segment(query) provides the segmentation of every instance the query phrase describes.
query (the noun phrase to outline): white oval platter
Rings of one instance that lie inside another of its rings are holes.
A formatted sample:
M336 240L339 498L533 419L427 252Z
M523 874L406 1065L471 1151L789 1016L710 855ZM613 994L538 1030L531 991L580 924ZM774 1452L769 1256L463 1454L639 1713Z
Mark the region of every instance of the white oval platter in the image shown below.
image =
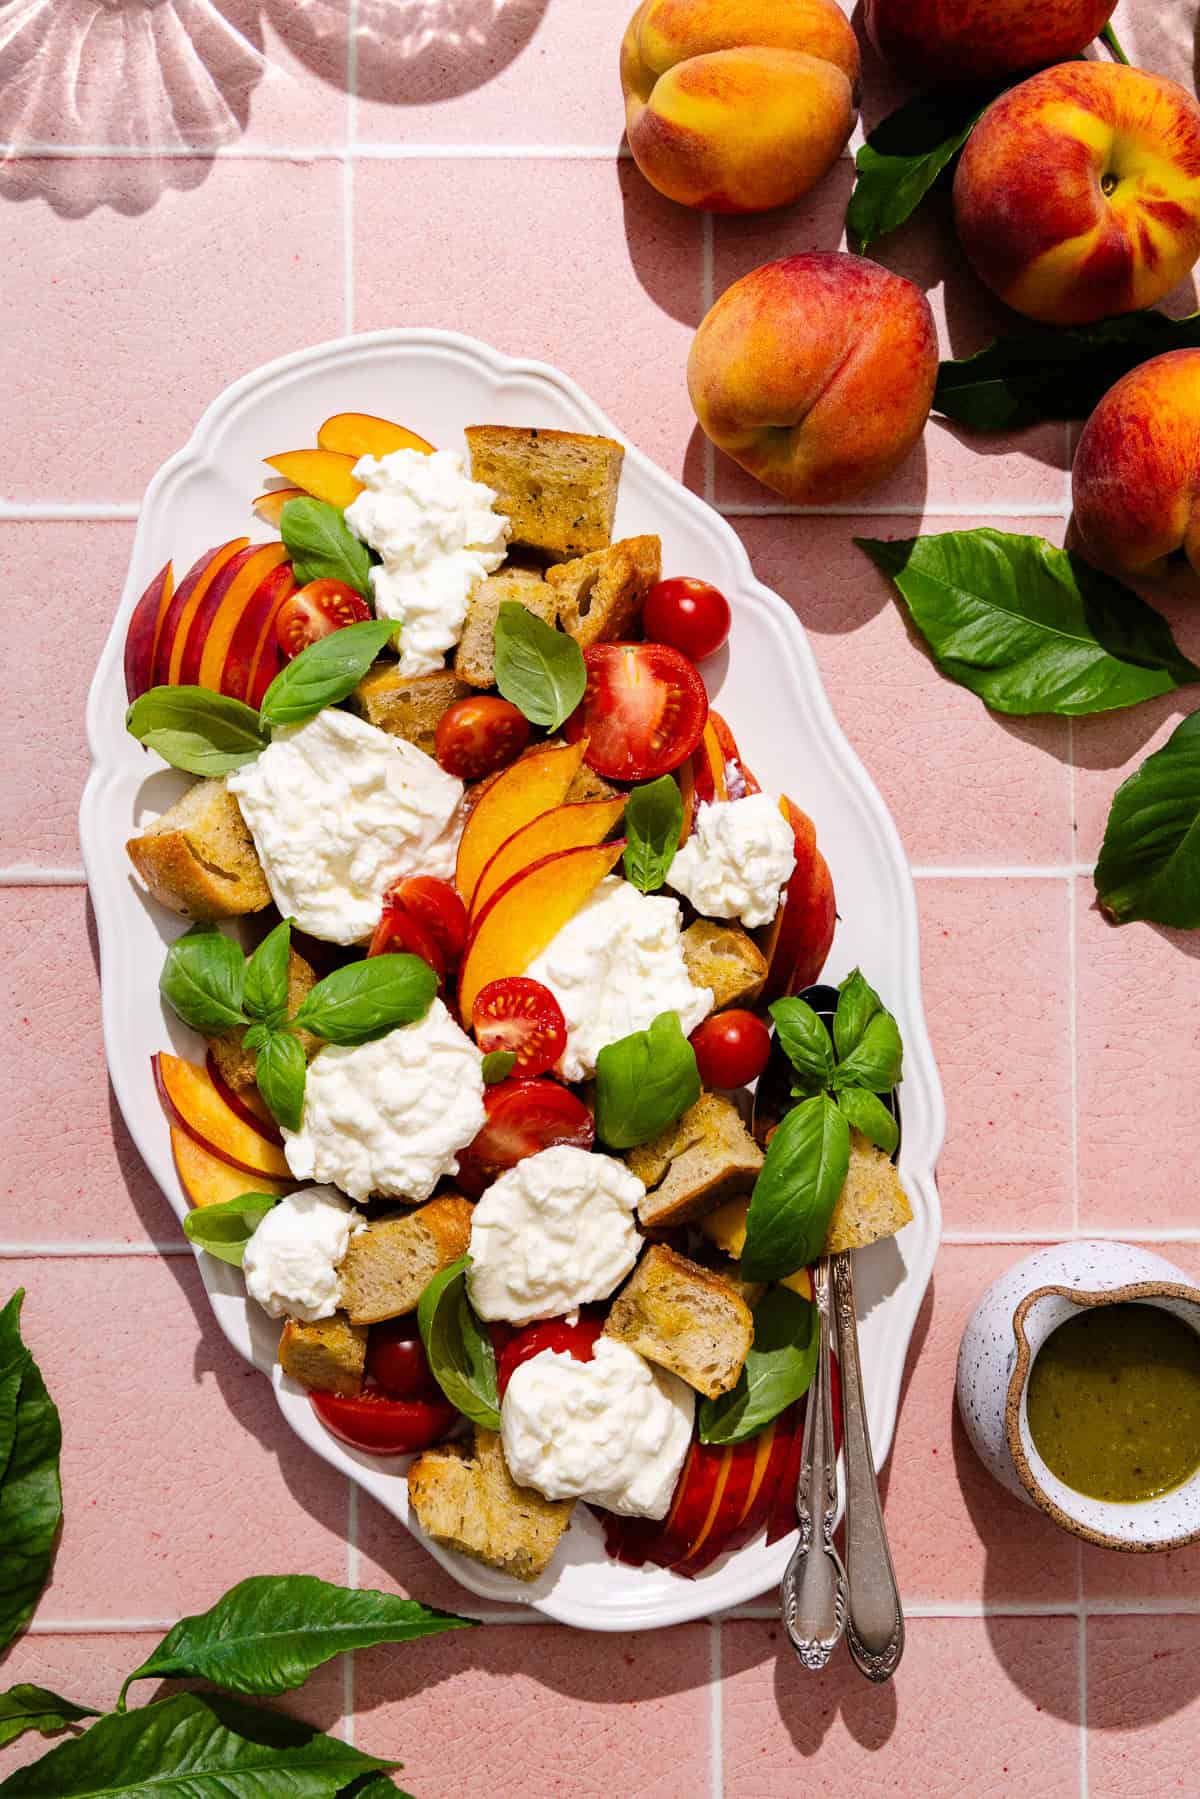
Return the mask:
M154 477L144 498L124 592L89 694L87 728L93 765L81 805L81 840L100 941L105 1045L113 1085L131 1136L178 1216L187 1210L150 1071L150 1056L170 1041L184 1055L197 1055L200 1043L162 1006L156 986L165 946L184 925L147 898L134 879L122 844L182 791L188 778L160 767L124 732L123 643L135 600L169 556L183 570L209 545L251 527L250 501L263 484L263 456L312 442L321 419L349 409L396 418L442 447L463 447L463 427L482 421L622 434L568 377L548 365L509 358L473 339L436 329L385 330L331 342L271 362L232 385L205 413L191 439ZM824 979L837 981L859 963L897 1015L905 1042L902 1173L915 1216L898 1238L858 1254L856 1276L870 1431L880 1465L891 1445L906 1351L937 1250L941 1222L934 1170L944 1130L943 1102L921 1006L916 908L907 861L888 812L832 716L804 631L786 603L757 583L738 535L715 511L627 445L616 532L660 534L666 572L701 574L726 592L735 613L731 643L703 671L748 760L768 789L787 792L812 816L835 882L841 921ZM690 1581L656 1568L634 1569L607 1558L598 1521L581 1505L547 1575L527 1587L426 1541L409 1515L402 1464L351 1452L321 1429L302 1390L274 1364L276 1326L245 1298L237 1270L197 1252L216 1320L233 1346L273 1381L281 1411L311 1449L371 1493L470 1591L493 1602L529 1604L551 1618L582 1628L631 1631L669 1625L746 1602L777 1584L791 1549L790 1539L767 1548L761 1538Z

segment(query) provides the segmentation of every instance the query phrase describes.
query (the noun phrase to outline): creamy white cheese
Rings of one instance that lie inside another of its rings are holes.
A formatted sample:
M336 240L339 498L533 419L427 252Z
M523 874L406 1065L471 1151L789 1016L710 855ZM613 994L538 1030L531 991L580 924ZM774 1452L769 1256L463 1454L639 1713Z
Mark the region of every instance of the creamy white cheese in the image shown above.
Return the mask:
M509 527L506 517L493 511L496 491L467 477L463 457L447 450L428 454L403 448L379 458L364 456L353 471L365 489L344 512L347 526L383 558L370 574L377 615L401 621L398 641L401 674L414 675L440 670L446 653L460 640L471 588L504 560Z
M385 889L402 876L420 873L449 878L453 874L461 826L462 783L414 745L390 735L350 713L328 707L306 723L278 731L260 757L227 777L254 841L272 897L281 915L294 918L299 929L323 940L349 945L368 937L379 921Z
M424 1018L361 1046L324 1045L309 1064L300 1131L283 1130L286 1159L295 1177L332 1183L359 1200L373 1193L420 1202L428 1197L441 1178L458 1172L457 1152L469 1144L484 1122L482 1059L479 1049L454 1021L444 1004L435 998Z
M616 1513L660 1519L666 1515L692 1435L694 1391L675 1375L654 1367L627 1346L601 1335L591 1362L580 1362L566 1354L546 1350L518 1366L510 1378L501 1407L503 1453L513 1479L551 1499L582 1498Z
M573 1312L579 1305L608 1297L634 1265L641 1245L634 1218L645 1187L619 1160L572 1146L558 1145L526 1157L494 1182L475 1206L472 1222L468 1290L475 1309L482 1318L522 1323Z
M346 1254L351 1236L364 1226L359 1213L328 1187L310 1187L284 1198L266 1214L245 1246L242 1265L248 1294L273 1317L289 1316L309 1322L332 1316L339 1305L340 1291L337 1269Z
M701 914L713 918L739 918L748 928L768 924L774 917L795 864L793 831L772 796L761 793L734 800L700 804L693 833L677 852L667 877L670 886L684 895Z
M713 992L692 985L683 955L679 904L668 896L644 894L618 876L608 876L525 972L551 989L562 1009L569 1034L559 1072L570 1082L592 1075L600 1048L645 1027L664 1011L677 1011L685 1036L712 1010Z

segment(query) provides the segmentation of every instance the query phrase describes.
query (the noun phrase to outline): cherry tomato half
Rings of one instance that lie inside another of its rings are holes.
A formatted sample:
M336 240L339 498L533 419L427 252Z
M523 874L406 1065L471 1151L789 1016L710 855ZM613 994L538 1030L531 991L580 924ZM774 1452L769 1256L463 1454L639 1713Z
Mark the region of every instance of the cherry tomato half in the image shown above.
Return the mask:
M283 655L289 660L314 643L338 629L371 618L370 609L362 596L346 584L331 578L319 578L298 589L281 606L275 621L276 636Z
M673 647L697 663L715 653L727 641L732 623L730 604L721 591L705 581L689 577L676 577L660 581L651 588L644 603L642 621L646 639Z
M314 1410L330 1433L351 1447L377 1455L401 1455L427 1448L447 1434L459 1414L447 1403L435 1404L418 1399L392 1399L367 1388L359 1397L349 1397L315 1391L309 1394Z
M417 956L427 962L438 975L439 985L444 984L447 971L445 959L439 946L429 931L403 907L385 904L380 921L371 939L367 953L368 957L394 953L405 953Z
M603 1331L604 1318L584 1315L573 1325L561 1318L534 1324L520 1331L507 1342L500 1353L497 1365L497 1390L501 1399L516 1368L544 1351L568 1354L580 1362L593 1361L595 1343Z
M384 1397L392 1399L422 1399L440 1405L445 1403L442 1392L431 1372L420 1335L415 1312L404 1316L379 1322L370 1327L366 1355L366 1376L370 1388L380 1389Z
M689 1039L695 1052L700 1078L706 1087L733 1088L745 1085L758 1077L766 1066L770 1048L770 1034L767 1026L758 1016L748 1010L732 1009L712 1015L694 1030Z
M695 666L676 650L660 643L603 643L584 651L587 681L584 698L565 724L565 736L572 743L587 735L586 763L605 778L632 781L650 780L673 770L692 753L700 739L708 711L707 691Z
M513 1073L520 1077L534 1077L548 1072L557 1063L566 1046L567 1032L563 1012L553 993L541 983L529 977L519 976L500 979L486 984L477 995L472 1009L472 1025L481 1052L512 1052L516 1058Z
M385 896L384 908L401 908L419 923L438 946L448 967L457 966L466 944L468 921L466 907L452 882L431 876L414 876L397 881Z
M462 780L476 780L507 766L516 759L529 740L530 724L516 706L497 696L480 695L462 699L451 704L438 722L435 739L435 757L443 769Z
M460 1154L457 1184L467 1196L478 1196L504 1171L543 1149L566 1143L589 1150L594 1142L594 1121L585 1104L566 1088L548 1079L522 1080L512 1078L485 1089L484 1099L487 1120L471 1144Z

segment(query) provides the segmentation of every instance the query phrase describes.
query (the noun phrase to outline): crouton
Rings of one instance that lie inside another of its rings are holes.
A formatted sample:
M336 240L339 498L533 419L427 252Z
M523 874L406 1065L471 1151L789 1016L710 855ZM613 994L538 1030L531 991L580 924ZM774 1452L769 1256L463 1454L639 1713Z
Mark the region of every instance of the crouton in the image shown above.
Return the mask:
M568 787L563 804L615 798L619 790L583 764ZM467 784L464 803L468 814L491 784L507 770L500 770L477 782ZM517 760L549 748L564 747L558 738L532 743Z
M713 1398L731 1389L737 1382L753 1339L753 1320L748 1306L720 1276L661 1244L652 1244L644 1253L627 1283L613 1303L603 1333L627 1345L647 1359L669 1370L706 1397Z
M848 1174L832 1213L824 1253L831 1254L862 1247L896 1233L912 1219L911 1207L891 1159L859 1133L851 1132ZM699 1228L707 1238L732 1257L739 1257L744 1246L749 1195L735 1199L704 1217ZM794 1275L783 1284L796 1285ZM806 1290L802 1281L796 1290Z
M672 1125L645 1144L627 1151L625 1160L648 1190L638 1209L642 1226L649 1228L682 1224L713 1210L732 1197L751 1189L764 1159L731 1100L707 1092Z
M368 673L349 697L349 706L371 724L394 736L411 742L427 754L433 755L438 723L450 706L471 691L451 670L441 670L415 676L400 674L395 664L379 665Z
M171 911L205 921L243 915L264 909L271 897L258 856L236 798L219 779L206 779L195 784L167 812L125 846L133 864L156 899Z
M473 688L486 688L495 685L494 636L500 605L507 601L519 603L547 624L554 624L556 615L556 596L536 570L506 566L478 583L472 592L454 663L454 672L457 679Z
M338 1271L342 1299L352 1323L364 1325L412 1312L433 1276L465 1254L470 1240L472 1205L458 1194L447 1193L411 1211L379 1219L354 1236Z
M256 1053L245 1049L243 1041L247 1026L237 1026L227 1034L207 1040L220 1077L235 1093L245 1094L256 1086ZM315 983L316 975L311 965L292 949L289 953L287 1010L289 1018L294 1016L304 998ZM319 1045L318 1039L301 1029L296 1034L305 1050L306 1058L310 1059Z
M689 978L695 986L712 990L716 1011L730 1006L752 1006L764 987L768 970L768 961L749 936L738 925L704 918L698 918L682 932L682 947Z
M523 1581L535 1581L547 1567L568 1524L575 1501L551 1501L513 1482L504 1459L499 1435L476 1427L473 1448L456 1442L425 1451L411 1464L408 1474L409 1498L419 1526L433 1540Z
M552 561L560 561L605 547L610 542L624 449L620 444L607 438L548 429L479 425L466 429L473 478L496 490L495 510L509 518L513 543L539 551Z
M706 1240L697 1250L693 1258L710 1272L725 1282L752 1311L767 1290L768 1283L748 1280L742 1274L739 1262L720 1252ZM709 1223L721 1213L707 1215L700 1227L707 1235ZM734 1205L741 1205L743 1222L748 1200L730 1202Z
M361 1393L368 1335L367 1328L352 1324L341 1311L330 1317L309 1323L290 1318L285 1322L278 1346L278 1362L285 1372L307 1388L354 1397Z
M648 591L661 577L661 540L653 535L630 538L548 570L546 580L556 599L559 625L585 649L598 642L623 638L638 617Z

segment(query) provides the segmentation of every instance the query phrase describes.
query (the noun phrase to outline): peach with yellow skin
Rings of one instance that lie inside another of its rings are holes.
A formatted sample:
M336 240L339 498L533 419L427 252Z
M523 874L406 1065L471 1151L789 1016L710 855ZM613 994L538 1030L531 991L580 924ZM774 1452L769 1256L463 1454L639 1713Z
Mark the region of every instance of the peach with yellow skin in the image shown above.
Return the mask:
M843 500L889 475L917 443L929 412L938 365L935 327L928 303L916 285L869 260L836 252L812 252L765 264L734 283L718 300L699 327L688 359L688 388L700 425L713 442L764 484L794 503L819 504Z
M808 191L829 171L844 147L858 115L859 54L854 34L834 0L644 0L627 28L620 53L628 142L642 174L662 193L681 204L723 212L754 212L787 204Z
M1115 9L1115 0L863 0L865 30L881 56L923 86L968 83L1026 71L1074 57L1098 36Z
M1044 323L1075 326L1152 305L1186 275L1200 254L1200 106L1184 88L1165 78L1115 64L1075 62L1042 71L994 101L967 140L954 181L955 220L963 250L982 280L1015 310Z
M1153 576L1164 572L1167 556L1182 549L1198 573L1200 564L1200 349L1185 349L1162 354L1133 369L1105 394L1085 424L1075 455L1072 478L1075 527L1082 551L1091 559L1118 572Z

